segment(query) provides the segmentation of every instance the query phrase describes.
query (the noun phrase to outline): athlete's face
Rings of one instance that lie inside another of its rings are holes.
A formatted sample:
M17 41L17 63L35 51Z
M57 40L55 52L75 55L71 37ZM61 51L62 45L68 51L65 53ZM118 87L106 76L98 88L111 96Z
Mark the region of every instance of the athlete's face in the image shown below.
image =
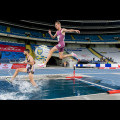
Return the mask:
M61 25L57 23L55 23L55 27L57 30L60 29Z
M27 56L28 52L26 51L24 51L24 55Z

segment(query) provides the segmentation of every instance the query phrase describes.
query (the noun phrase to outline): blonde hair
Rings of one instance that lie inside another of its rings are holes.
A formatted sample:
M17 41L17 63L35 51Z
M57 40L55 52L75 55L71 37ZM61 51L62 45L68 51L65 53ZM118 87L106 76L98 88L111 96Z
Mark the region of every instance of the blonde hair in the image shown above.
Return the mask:
M56 20L55 25L56 23L61 25L61 24L58 20L57 22Z

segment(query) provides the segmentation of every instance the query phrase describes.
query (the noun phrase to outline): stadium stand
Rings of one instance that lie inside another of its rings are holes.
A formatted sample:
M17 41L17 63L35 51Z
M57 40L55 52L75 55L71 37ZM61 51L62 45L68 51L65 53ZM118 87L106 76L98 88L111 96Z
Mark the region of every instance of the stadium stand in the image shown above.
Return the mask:
M95 49L95 50L107 58L110 58L108 59L112 58L113 61L117 63L120 63L120 60L118 56L120 56L120 49L113 47L114 48L104 47L97 47L93 49Z
M65 42L66 41L72 41L87 42L118 42L118 40L115 40L114 37L120 37L120 34L106 35L87 35L89 34L81 35L74 35L66 34ZM29 37L34 38L48 39L51 40L51 38L49 34L47 33L42 33L38 31L26 29L21 28L17 27L10 27L2 25L0 25L0 33L4 33L8 34L21 36L28 37L26 34L28 33L30 34ZM56 38L55 40L57 40Z
M83 59L90 61L94 59L94 61L98 61L103 57L107 58L111 56L114 61L115 62L120 62L118 55L120 55L120 50L117 48L116 47L110 48L100 47L102 48L97 47L93 47L87 48L84 47L80 48L72 48L72 49L68 47L66 50L68 53L75 52L77 55L78 53L78 59L82 60ZM119 43L119 38L118 40L114 38L116 37L120 38L120 34L79 34L81 35L75 34L66 34L66 36L65 41L84 42L85 42L86 45L89 42L95 42L96 45L99 42L114 42ZM6 25L0 25L0 33L2 33L14 35L28 37L33 38L37 38L46 40L46 39L51 42L52 38L50 36L47 32L42 33L42 32L36 30L32 30L23 28ZM18 61L22 58L23 59L25 59L25 57L22 52L6 51L2 51L2 59L0 60L9 59L9 60L16 59L14 60ZM35 50L36 47L40 45L32 44L22 44L7 42L0 42L0 45L7 45L9 46L29 48L31 52L31 55L34 54ZM55 40L57 43L57 38ZM53 46L49 46L50 48ZM26 34L30 33L29 34L29 35ZM97 26L97 23L96 24Z
M100 59L93 54L86 48L71 48L73 49L69 48L65 49L70 53L73 52L78 55L78 59L82 60L83 59L90 61L93 60L94 57L96 62L97 61Z
M21 47L25 47L25 44L20 43L16 43L6 42L1 42L0 40L0 44L4 45L17 46Z
M23 52L25 48L25 44L12 43L8 42L0 42L0 50L2 54L1 61L0 59L1 64L2 62L6 63L13 62L20 62L22 59L22 61L25 60L25 56L24 56Z

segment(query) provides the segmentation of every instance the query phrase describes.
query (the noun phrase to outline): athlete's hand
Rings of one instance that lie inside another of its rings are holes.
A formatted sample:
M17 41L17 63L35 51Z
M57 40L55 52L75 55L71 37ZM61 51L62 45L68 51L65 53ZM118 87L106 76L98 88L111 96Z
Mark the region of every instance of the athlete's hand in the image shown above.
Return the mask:
M51 30L49 30L48 33L51 34Z
M78 30L74 31L79 34L80 34L80 31Z
M80 34L80 31L79 30L75 30L76 33Z

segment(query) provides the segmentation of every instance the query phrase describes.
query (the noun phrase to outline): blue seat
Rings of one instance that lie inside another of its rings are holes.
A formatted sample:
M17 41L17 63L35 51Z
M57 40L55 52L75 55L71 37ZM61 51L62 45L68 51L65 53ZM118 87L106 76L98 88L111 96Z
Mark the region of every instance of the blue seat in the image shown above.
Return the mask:
M19 43L14 43L4 42L0 42L0 44L4 45L8 45L15 46L25 47L25 44Z
M66 34L65 39L68 39L72 40L71 36Z
M6 32L7 27L2 25L0 25L0 31Z
M2 58L0 59L7 59L14 60L18 60L22 58L23 59L25 59L25 57L23 53L17 52L13 52L1 51L2 53Z
M90 38L91 42L107 42L105 41L109 42L107 41L108 39L110 43L111 42L116 42L116 40L114 40L114 37L120 37L120 34L104 35L100 35L103 39L104 40L99 40L101 39L97 36L99 35L87 35L77 34L73 34L73 36L75 39L76 40L72 40L72 36L71 38L70 34L66 34L65 39L65 41L76 41L89 42L85 39L88 38ZM52 39L48 33L46 33L46 37L43 37L43 34L40 32L36 30L27 29L18 27L9 27L11 28L10 31L11 32L6 32L7 28L8 27L4 25L0 25L0 32L2 33L13 34L11 35L25 36L26 38L25 32L29 32L31 34L30 37L35 38L40 38L45 39L52 40ZM21 46L25 46L26 45L12 44L7 43L5 44L7 45ZM4 44L6 43L1 43L0 44Z

